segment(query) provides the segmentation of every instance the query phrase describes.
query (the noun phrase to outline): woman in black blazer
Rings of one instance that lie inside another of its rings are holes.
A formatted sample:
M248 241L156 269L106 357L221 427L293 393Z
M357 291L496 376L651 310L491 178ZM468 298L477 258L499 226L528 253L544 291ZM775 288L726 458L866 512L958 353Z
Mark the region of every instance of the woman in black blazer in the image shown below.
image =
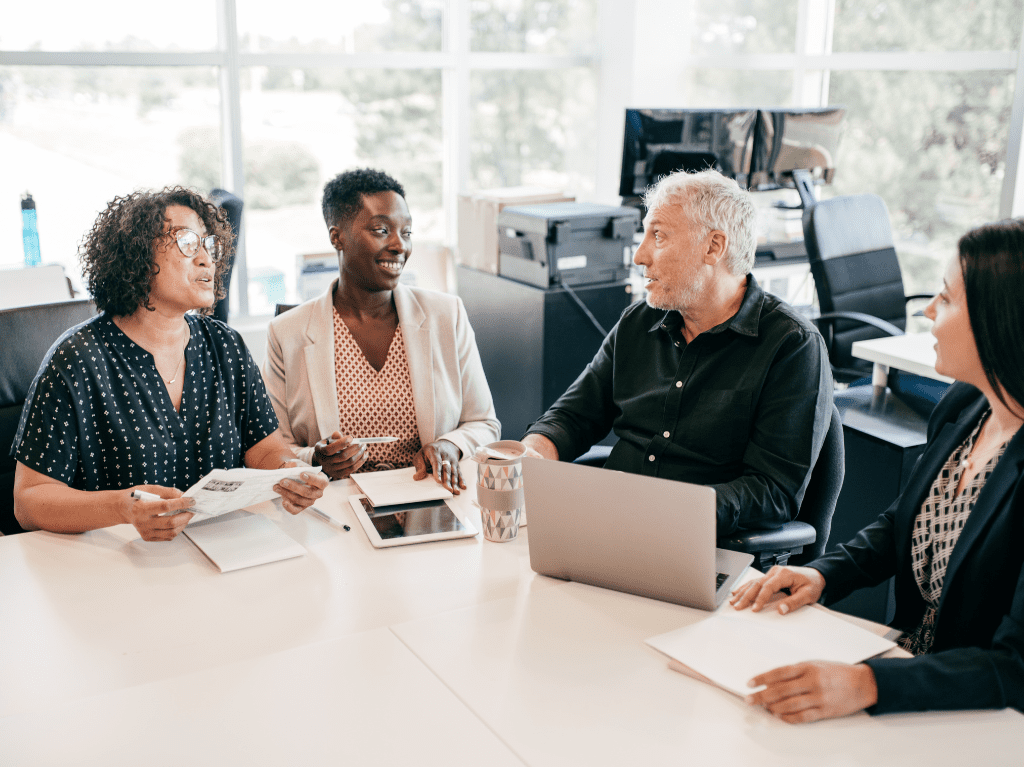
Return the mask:
M736 590L731 601L738 608L762 609L774 593L788 588L790 595L778 603L780 614L820 600L831 604L859 588L874 586L895 575L896 610L892 625L904 631L898 641L916 657L899 659L874 659L855 665L815 662L779 668L751 679L751 686L767 686L746 699L791 723L846 715L866 708L871 713L943 709L1014 708L1024 711L1024 429L1024 230L1023 221L1009 220L973 229L960 239L959 252L946 269L943 291L925 309L937 341L936 371L956 379L931 416L928 444L904 493L878 520L845 545L802 568L775 567L765 576Z

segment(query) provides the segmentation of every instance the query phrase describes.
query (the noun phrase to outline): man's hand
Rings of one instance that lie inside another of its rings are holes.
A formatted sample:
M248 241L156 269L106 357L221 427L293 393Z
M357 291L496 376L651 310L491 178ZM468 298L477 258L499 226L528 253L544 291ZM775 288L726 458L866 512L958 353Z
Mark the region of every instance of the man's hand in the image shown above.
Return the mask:
M752 612L759 612L775 594L784 589L789 589L791 595L779 601L778 612L784 615L804 605L816 603L824 593L825 585L824 576L816 569L804 567L784 567L774 566L762 578L745 583L732 592L730 602L738 611L752 605Z
M194 515L187 510L195 504L194 499L182 497L183 493L179 489L160 486L140 485L129 489L125 498L123 513L124 521L134 526L145 541L169 541L181 532ZM135 489L160 497L159 501L132 498L131 494ZM170 512L169 516L161 516Z
M557 461L559 457L557 448L553 442L545 436L538 434L527 434L521 441L526 448L525 456Z
M454 495L460 494L460 490L467 487L459 465L461 450L453 443L447 440L441 439L422 447L413 458L413 465L416 469L413 479L417 481L421 480L432 474L437 482Z
M302 481L290 478L282 479L273 489L283 498L283 508L291 514L295 515L312 505L323 496L323 492L328 484L328 478L321 472L313 473L305 472L300 475ZM287 461L282 464L281 468L293 466L308 466L305 463L296 459Z
M812 661L775 669L755 677L748 683L752 687L767 685L766 689L749 695L744 699L751 705L762 705L775 716L789 723L801 723L843 716L854 713L877 703L877 685L872 669L865 664L851 665L830 662Z
M362 466L366 459L366 450L363 444L352 444L352 437L348 435L343 435L336 431L330 437L317 442L314 446L312 464L321 466L325 474L331 479L343 479L354 473Z

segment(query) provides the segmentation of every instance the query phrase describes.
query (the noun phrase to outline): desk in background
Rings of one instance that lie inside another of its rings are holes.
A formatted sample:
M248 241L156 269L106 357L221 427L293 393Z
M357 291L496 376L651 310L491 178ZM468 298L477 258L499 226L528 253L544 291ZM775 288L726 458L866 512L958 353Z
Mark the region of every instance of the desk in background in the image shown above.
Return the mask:
M931 379L952 384L952 379L937 373L935 369L936 353L934 348L935 338L931 333L913 333L900 336L884 337L854 342L851 348L851 354L855 357L873 362L872 385L883 387L887 385L889 368L894 368Z
M165 544L142 542L128 525L74 536L34 532L0 539L0 755L18 765L247 764L445 764L527 765L676 764L899 765L1018 764L1024 717L1012 710L871 717L864 715L806 726L789 726L717 689L668 670L664 657L642 644L644 638L682 626L703 614L688 608L539 576L530 570L526 528L515 542L497 545L478 538L373 550L346 505L352 483L332 482L322 503L343 508L353 529L345 533L308 514L292 517L268 503L257 507L309 551L305 557L221 575L184 537Z

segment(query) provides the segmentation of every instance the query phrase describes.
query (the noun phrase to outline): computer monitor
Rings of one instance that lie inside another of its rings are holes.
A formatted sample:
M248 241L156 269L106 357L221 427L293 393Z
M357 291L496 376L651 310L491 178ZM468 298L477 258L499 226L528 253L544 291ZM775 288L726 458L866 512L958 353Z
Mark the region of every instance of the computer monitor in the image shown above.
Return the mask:
M835 161L845 109L841 107L807 109L760 109L755 129L754 148L748 180L749 189L762 190L795 186L793 171L807 171L816 183L831 183L835 170Z

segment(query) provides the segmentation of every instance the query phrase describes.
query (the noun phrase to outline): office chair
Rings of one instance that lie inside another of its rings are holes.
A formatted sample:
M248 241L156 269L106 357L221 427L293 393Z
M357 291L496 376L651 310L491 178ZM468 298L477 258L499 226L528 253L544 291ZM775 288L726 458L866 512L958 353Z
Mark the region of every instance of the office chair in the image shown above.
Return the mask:
M765 573L773 565L803 565L824 554L830 533L832 518L842 487L845 471L845 447L842 420L837 408L833 403L830 423L823 445L813 469L796 520L784 523L781 528L770 530L754 530L733 533L718 540L717 545L721 548L755 554L755 565Z
M275 305L275 317L298 306L298 304L285 304L279 303Z
M893 242L888 212L883 200L875 194L844 196L822 201L805 208L803 216L805 243L821 312L816 322L825 340L835 380L842 383L849 383L871 375L871 362L855 359L850 352L854 341L905 334L907 301L932 298L927 294L905 295L901 272Z
M241 233L241 220L243 205L242 199L227 191L219 188L215 188L210 191L209 200L226 211L228 222L235 236L235 254L240 243ZM225 297L216 303L212 316L212 318L228 323L229 297L226 293ZM226 292L230 291L231 276L233 268L234 254L225 267L224 276L224 285Z
M6 535L24 532L14 516L13 491L16 462L9 452L15 437L26 397L43 359L53 344L66 330L87 320L96 314L96 308L91 300L76 300L16 308L0 311L0 337L8 340L0 346L0 533Z

